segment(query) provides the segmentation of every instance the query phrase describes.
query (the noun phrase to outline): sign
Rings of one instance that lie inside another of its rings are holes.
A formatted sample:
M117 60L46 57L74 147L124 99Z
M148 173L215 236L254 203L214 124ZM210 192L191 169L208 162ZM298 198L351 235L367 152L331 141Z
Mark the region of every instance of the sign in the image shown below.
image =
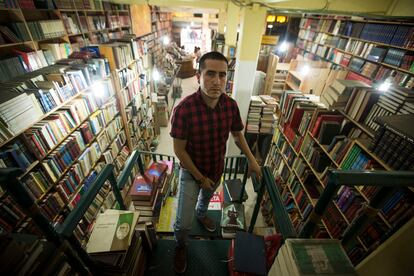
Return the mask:
M279 36L271 36L263 35L262 37L261 44L270 45L276 45L278 42Z

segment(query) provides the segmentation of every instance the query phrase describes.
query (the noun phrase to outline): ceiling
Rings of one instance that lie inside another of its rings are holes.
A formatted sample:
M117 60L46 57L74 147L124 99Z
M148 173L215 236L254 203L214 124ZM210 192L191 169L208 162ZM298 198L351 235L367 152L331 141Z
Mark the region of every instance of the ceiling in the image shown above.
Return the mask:
M232 3L241 7L246 6L250 6L255 3L265 7L277 13L324 13L347 14L352 14L377 17L382 16L409 17L414 17L414 0L253 0L163 0L114 0L119 3L146 4L155 5L169 9L174 12L178 12L209 13L215 12L219 10L226 10L228 4Z

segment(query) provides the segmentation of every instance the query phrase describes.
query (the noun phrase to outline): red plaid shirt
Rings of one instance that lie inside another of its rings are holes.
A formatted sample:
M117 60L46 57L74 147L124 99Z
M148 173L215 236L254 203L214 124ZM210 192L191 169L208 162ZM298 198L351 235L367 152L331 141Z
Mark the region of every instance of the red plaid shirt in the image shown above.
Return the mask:
M243 125L238 107L236 101L225 94L221 95L215 109L210 109L202 98L200 89L181 101L175 109L171 120L172 124L170 135L174 138L187 140L186 149L192 160L201 173L216 182L220 179L224 168L224 158L226 150L226 143L228 139L230 131L239 131L243 130Z

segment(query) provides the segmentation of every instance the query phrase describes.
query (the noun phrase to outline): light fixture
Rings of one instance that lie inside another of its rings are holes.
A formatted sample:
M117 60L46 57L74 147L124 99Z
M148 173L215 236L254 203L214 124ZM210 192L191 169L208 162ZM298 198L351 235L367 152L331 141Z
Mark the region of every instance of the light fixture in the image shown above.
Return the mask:
M287 22L287 17L285 16L277 16L276 18L276 22L280 23L284 23Z
M276 16L274 15L268 15L266 19L266 22L270 23L275 22L276 18Z
M97 97L99 98L103 98L105 95L105 90L103 85L101 81L93 83L91 89L93 94Z
M154 81L159 81L161 77L161 76L157 69L155 68L154 68L152 73L152 77Z
M194 26L194 22L192 21L191 20L190 26L193 27Z
M311 68L310 67L308 64L306 64L301 68L300 72L303 76L307 76L305 75L309 74Z
M377 89L380 91L385 92L389 90L389 89L392 85L393 78L391 77L387 77L385 81L379 85Z
M272 26L274 25L270 24L266 26L268 27L266 28L272 29L274 27Z
M162 40L164 45L168 45L170 42L170 40L168 36L163 36L163 39Z
M224 32L226 32L227 28L227 26L224 26Z
M288 50L288 46L289 46L287 42L285 41L283 41L280 45L278 49L280 53L281 52L284 52Z

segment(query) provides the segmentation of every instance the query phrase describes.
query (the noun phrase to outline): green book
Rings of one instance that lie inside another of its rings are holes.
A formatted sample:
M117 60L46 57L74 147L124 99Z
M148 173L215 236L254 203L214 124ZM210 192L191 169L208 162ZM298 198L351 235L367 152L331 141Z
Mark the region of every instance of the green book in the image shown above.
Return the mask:
M99 215L97 219L87 245L87 252L90 253L121 251L129 250L128 249L131 242L139 216L139 212L114 210L108 210L104 213Z
M329 239L287 239L282 248L285 254L283 255L285 264L290 275L357 275L354 267L343 249L339 240Z

